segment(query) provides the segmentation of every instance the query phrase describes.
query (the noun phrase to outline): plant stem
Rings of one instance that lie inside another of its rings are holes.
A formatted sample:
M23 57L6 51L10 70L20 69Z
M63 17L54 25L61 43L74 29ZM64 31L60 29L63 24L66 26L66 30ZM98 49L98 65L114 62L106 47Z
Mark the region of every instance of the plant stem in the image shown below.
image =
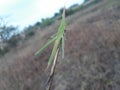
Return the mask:
M59 52L60 48L60 46L57 50L54 60L50 73L49 77L46 84L47 85L47 89L45 90L50 90L52 85L53 76L54 76L55 69L57 62Z

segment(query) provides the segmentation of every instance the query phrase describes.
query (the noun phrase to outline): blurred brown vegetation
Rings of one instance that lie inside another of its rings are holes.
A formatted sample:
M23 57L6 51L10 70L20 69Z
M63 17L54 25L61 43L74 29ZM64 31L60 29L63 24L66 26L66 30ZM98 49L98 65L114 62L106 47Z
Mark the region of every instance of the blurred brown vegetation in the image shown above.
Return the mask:
M65 58L63 61L60 56L58 62L56 69L55 76L53 81L52 90L119 90L120 88L120 32L120 4L119 0L102 0L101 2L94 4L92 4L89 8L85 8L84 10L76 12L76 13L67 17L66 20L68 24L66 30L67 30L66 34L65 49ZM34 53L46 43L50 37L52 35L57 32L57 29L59 25L60 21L56 20L53 24L47 27L43 28L41 28L37 26L34 31L34 35L29 39L26 39L26 41L22 41L15 47L11 49L9 53L8 53L4 56L0 58L0 90L44 90L44 85L48 75L45 71L48 59L51 53L52 47L52 45L40 55L38 56L34 56ZM32 29L27 35L31 35ZM25 39L23 33L21 36Z

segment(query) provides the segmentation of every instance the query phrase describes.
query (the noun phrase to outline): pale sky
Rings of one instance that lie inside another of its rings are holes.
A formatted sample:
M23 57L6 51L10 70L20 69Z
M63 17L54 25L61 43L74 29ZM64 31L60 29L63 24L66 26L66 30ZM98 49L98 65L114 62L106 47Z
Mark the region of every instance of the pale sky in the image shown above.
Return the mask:
M72 5L77 3L80 4L84 2L84 0L0 0L0 17L4 17L2 18L6 19L7 23L8 24L16 26L22 27L22 28L26 26L31 25L42 19L40 18L44 18L53 16L55 12L58 12L60 8L64 7L64 6L68 7Z

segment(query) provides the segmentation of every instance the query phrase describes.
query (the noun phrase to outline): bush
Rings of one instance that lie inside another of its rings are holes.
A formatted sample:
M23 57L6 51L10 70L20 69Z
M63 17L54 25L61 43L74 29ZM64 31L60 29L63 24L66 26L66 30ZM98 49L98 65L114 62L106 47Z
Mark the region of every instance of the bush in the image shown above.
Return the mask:
M9 48L7 46L3 48L0 48L0 56L2 56L6 54L8 51L9 53Z
M72 15L73 14L78 11L79 6L76 4L74 5L73 5L68 9L66 9L66 16ZM59 11L60 16L61 15L63 11L63 9L62 7ZM59 17L60 20L62 17ZM75 8L74 9L74 7L75 7Z
M27 32L26 35L28 37L30 37L34 35L36 33L32 30L31 30Z
M42 24L40 22L36 22L34 26L40 26Z
M38 27L40 23L38 21L34 26L30 26L26 28L25 29L25 33L24 31L26 38L26 39L33 36L34 34L35 36L35 32L37 25Z
M66 16L68 16L73 14L77 11L71 9L67 9L69 10L66 10Z
M47 19L42 19L40 27L44 28L45 27L51 25L54 21L54 19L52 18L45 18Z
M16 47L17 46L20 39L18 35L15 35L13 36L8 40L5 42L9 45L8 46L12 47Z
M7 41L10 37L11 39L12 34L16 32L17 28L18 27L9 26L5 26L1 27L0 25L0 30L1 28L0 33L0 37L2 41Z

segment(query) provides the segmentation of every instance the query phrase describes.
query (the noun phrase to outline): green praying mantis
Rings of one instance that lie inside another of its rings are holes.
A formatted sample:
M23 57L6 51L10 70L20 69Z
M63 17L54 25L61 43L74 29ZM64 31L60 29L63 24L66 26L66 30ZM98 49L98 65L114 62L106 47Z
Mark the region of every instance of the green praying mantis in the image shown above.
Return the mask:
M65 42L64 37L66 24L65 17L65 7L64 7L62 15L62 18L61 23L58 29L57 35L51 38L42 48L35 53L35 55L39 55L40 54L49 46L54 42L54 46L50 57L48 62L48 66L46 67L49 67L53 62L56 54L60 45L62 45L62 60L64 57L64 40Z

